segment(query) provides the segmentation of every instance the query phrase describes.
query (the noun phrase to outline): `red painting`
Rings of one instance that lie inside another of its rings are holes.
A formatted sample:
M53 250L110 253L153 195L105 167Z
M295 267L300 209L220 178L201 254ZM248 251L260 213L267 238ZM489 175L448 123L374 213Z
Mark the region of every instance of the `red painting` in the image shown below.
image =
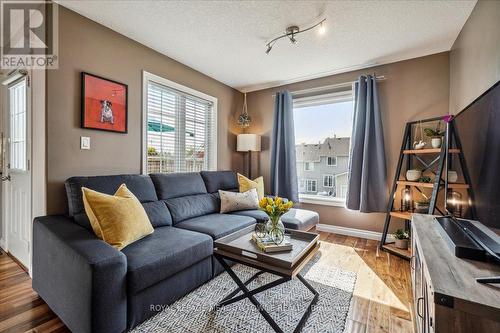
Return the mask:
M82 73L82 127L84 128L109 131L127 133L127 85L83 72Z

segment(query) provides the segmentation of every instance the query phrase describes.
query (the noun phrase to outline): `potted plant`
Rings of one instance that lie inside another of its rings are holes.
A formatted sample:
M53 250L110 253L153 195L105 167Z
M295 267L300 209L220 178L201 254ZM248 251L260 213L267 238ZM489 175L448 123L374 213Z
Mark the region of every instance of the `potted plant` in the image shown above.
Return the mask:
M395 239L395 244L396 248L403 249L408 249L408 246L409 236L408 232L401 229L398 229L393 235Z
M292 201L285 202L284 198L278 197L273 198L271 197L263 197L259 202L259 208L263 211L268 215L269 219L266 225L266 232L277 245L281 244L284 239L285 228L281 220L281 216L290 210L293 205Z
M429 208L430 204L430 200L428 199L425 199L417 201L414 202L415 212L418 213L428 213Z
M429 128L425 128L424 130L425 134L429 137L431 137L431 146L434 148L440 148L442 144L442 137L444 136L445 132L440 130L441 121L440 123L439 121L435 129Z
M157 156L159 155L155 147L151 147L151 146L147 148L148 157L149 156Z

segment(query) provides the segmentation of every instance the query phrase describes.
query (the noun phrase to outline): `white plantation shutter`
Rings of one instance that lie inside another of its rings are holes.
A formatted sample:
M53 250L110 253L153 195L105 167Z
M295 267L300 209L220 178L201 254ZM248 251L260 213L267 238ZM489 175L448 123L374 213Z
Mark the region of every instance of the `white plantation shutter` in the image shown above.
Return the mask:
M147 145L148 149L147 164L148 173L159 172L165 173L178 172L189 172L215 169L215 119L213 102L180 91L152 81L147 82Z

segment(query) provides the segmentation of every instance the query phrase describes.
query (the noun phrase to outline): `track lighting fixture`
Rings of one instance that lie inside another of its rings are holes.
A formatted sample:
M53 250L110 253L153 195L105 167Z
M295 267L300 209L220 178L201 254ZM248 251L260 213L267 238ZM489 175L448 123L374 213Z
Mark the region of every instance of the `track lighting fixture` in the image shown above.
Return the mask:
M267 48L265 52L267 54L269 54L272 49L272 48L277 41L283 38L288 37L290 41L293 45L297 43L296 35L300 34L307 31L311 30L319 26L318 32L323 35L326 31L325 24L326 19L322 19L321 21L303 30L302 30L297 26L291 26L287 27L284 34L273 39L269 42L266 45Z

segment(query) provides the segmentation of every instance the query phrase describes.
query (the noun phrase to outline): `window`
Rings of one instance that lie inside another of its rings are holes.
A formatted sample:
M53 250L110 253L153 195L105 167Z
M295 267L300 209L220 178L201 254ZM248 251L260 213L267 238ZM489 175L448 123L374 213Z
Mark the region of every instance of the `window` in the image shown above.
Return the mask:
M316 192L317 190L317 182L316 180L306 179L305 182L305 191L308 192Z
M337 164L337 157L335 156L331 156L327 157L327 165L330 166L336 166Z
M26 79L23 79L8 88L9 98L10 122L10 156L9 160L10 164L10 170L27 171L26 130L27 132L26 101L26 92L27 86Z
M304 165L304 170L307 171L313 171L314 169L314 163L312 162L305 162Z
M205 170L216 170L216 125L217 99L146 72L144 73L145 106L144 129L145 165L143 169L148 173L195 172Z
M337 87L337 91L319 94L308 92L294 93L294 112L297 166L297 172L299 183L305 186L299 186L299 199L303 202L332 205L343 205L347 189L347 176L354 108L352 89L345 89L341 90ZM314 179L320 180L319 187ZM314 165L313 161L319 162Z
M326 187L332 188L334 185L334 176L332 175L324 175L323 180L323 186Z

